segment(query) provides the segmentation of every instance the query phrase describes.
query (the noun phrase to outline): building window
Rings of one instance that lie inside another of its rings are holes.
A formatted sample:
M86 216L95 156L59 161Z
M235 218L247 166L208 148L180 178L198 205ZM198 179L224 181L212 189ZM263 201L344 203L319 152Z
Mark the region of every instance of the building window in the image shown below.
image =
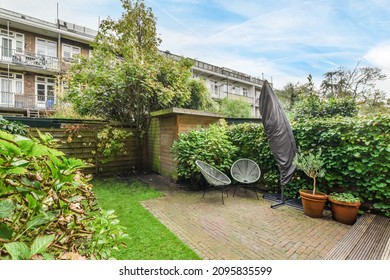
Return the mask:
M243 96L247 97L248 95L248 89L243 87Z
M62 46L62 59L67 62L71 61L71 59L75 56L80 54L81 53L81 49L78 47L73 46L64 44Z
M12 56L15 52L20 53L24 51L24 34L14 32L5 30L6 29L0 29L0 51L1 59L9 58L13 57Z
M36 77L36 98L38 107L43 108L51 109L54 105L55 97L54 95L55 91L55 79L53 78L41 77Z
M10 93L15 94L22 95L23 93L23 74L13 73L12 72L8 74L8 72L0 72L1 87L1 91L4 92L6 91Z
M57 44L55 41L51 41L39 38L38 38L36 42L37 43L36 47L36 51L38 55L44 56L57 57Z

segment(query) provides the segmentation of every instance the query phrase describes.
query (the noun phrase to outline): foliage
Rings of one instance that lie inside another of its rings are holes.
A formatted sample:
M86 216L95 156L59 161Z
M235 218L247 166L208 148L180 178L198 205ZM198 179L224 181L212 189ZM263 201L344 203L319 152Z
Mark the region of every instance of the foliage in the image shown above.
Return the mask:
M360 202L360 199L352 194L353 193L344 192L346 193L338 193L334 192L330 194L329 197L335 200L343 202L354 202L352 203Z
M27 135L28 131L28 126L20 123L18 122L9 121L5 119L0 116L0 129L6 131L10 132L12 134Z
M89 179L78 171L87 166L84 162L78 159L66 158L63 153L54 148L57 144L49 134L39 134L39 138L30 139L0 131L0 254L0 258L29 259L57 259L66 258L71 254L82 257L101 259L107 257L103 245L95 250L91 242L97 238L106 239L112 239L113 243L120 241L114 237L123 237L123 235L113 236L108 232L95 232L97 225L100 221L96 219L96 215L103 215L95 203L94 195L91 190L92 185L88 183Z
M356 101L361 100L368 104L374 105L382 100L384 100L385 94L376 89L375 88L377 81L386 80L386 75L382 73L382 69L375 67L359 67L359 62L353 70L348 70L342 67L324 74L324 79L321 85L321 89L323 94L328 97L334 97L338 98L345 97L349 97Z
M237 118L249 118L251 115L251 107L247 102L240 100L233 100L226 98L225 98L220 101L219 108L219 113L228 117Z
M253 160L260 166L262 175L260 182L270 191L275 191L275 186L278 186L279 174L277 164L268 145L268 139L262 124L248 123L241 123L243 124L231 125L227 131L228 137L234 146L237 147L236 158L248 158Z
M323 177L325 174L324 168L323 170L324 162L321 156L322 152L320 148L316 154L309 151L305 153L304 153L300 151L296 154L294 158L293 163L296 167L298 170L302 170L307 176L313 179L313 196L316 192L316 178L319 177Z
M331 118L299 119L291 123L299 151L321 151L322 171L326 174L322 177L318 177L316 183L324 193L336 192L353 192L363 203L363 208L370 211L379 212L390 216L390 180L388 175L390 168L390 115L380 115L369 118L357 117L349 118L343 117ZM279 170L270 150L267 138L261 124L245 123L231 126L224 130L220 130L219 138L228 140L225 146L233 146L232 153L214 153L215 148L208 149L210 140L207 136L205 128L200 131L192 131L179 137L178 143L175 144L175 155L179 162L180 175L184 178L193 178L195 174L199 174L193 162L199 157L203 157L206 162L214 157L228 163L223 170L228 172L230 160L245 157L252 159L259 164L262 172L261 183L270 191L274 192L278 190ZM311 178L297 171L294 178L285 188L285 195L289 197L296 197L299 190L305 188L313 183ZM223 133L227 133L227 138L223 138Z
M177 169L178 176L182 179L190 180L193 185L200 185L202 178L202 176L195 163L196 160L200 160L212 165L218 169L224 172L229 170L235 156L237 148L232 145L226 132L227 126L225 122L220 123L222 124L213 124L208 127L210 128L202 128L198 130L192 130L186 133L180 134L178 140L174 141L172 148L172 151L178 164Z
M113 178L109 179L97 179L93 181L94 190L100 206L104 209L114 209L118 216L121 225L126 227L126 233L132 237L125 240L126 248L121 248L121 250L112 252L113 256L119 260L182 260L199 259L199 257L186 245L155 218L140 202L150 199L160 197L162 194L151 187L137 180L133 181L128 179Z
M294 134L298 147L302 150L315 150L322 149L322 158L324 162L325 176L318 180L322 188L328 193L333 190L338 190L350 191L356 194L364 203L365 207L373 211L380 211L390 216L390 180L388 175L390 168L390 115L384 115L371 118L356 117L354 118L333 118L300 120L292 125ZM290 191L297 190L305 183L303 179L298 179L289 184Z
M186 105L182 106L185 108L198 110L207 111L217 112L218 108L217 110L218 105L210 96L210 94L203 80L194 79L190 79L188 82L189 92L190 90L191 95L190 99L187 101Z
M97 151L101 153L105 156L102 160L102 163L107 163L115 159L116 156L121 154L123 155L127 153L124 149L125 145L125 140L132 135L131 133L121 129L116 128L112 126L108 125L102 130L98 132L97 137L98 141L97 146Z
M68 100L72 102L77 113L88 116L92 115L105 119L129 123L132 122L135 126L139 164L140 166L142 157L141 148L144 136L148 128L150 119L149 114L154 111L171 107L194 107L199 108L205 105L205 93L198 81L190 82L193 61L189 59L173 60L171 57L159 54L158 47L161 41L157 36L156 21L151 9L145 6L144 1L140 0L135 1L121 0L124 11L121 18L116 21L109 19L103 20L99 28L99 32L93 45L94 50L91 57L80 57L80 62L72 63L69 74L69 89L67 95ZM199 100L200 104L195 104L195 100Z

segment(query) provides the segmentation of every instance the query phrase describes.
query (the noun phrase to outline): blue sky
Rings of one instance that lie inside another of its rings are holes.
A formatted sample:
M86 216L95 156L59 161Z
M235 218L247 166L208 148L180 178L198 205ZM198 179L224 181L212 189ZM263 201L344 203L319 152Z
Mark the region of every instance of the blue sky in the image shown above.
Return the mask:
M390 94L390 4L388 0L347 0L343 1L327 0L309 1L261 0L145 0L146 5L151 7L157 19L157 29L162 42L160 49L220 66L229 68L273 81L276 88L282 88L288 83L306 82L309 74L313 75L317 88L325 73L341 66L352 70L360 61L360 66L379 66L389 78L377 86ZM50 21L55 21L58 1L59 4L59 18L92 28L97 29L99 19L110 17L116 19L121 15L122 9L120 0L42 0L38 1L22 0L0 0L0 7L8 9Z

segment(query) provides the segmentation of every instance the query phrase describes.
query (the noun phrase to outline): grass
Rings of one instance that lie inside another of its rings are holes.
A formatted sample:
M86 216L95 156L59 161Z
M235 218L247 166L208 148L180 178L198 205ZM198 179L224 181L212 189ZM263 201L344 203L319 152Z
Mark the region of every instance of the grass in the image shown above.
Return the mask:
M132 182L118 179L96 179L92 182L94 186L93 190L101 207L106 210L114 210L118 217L121 225L126 227L129 237L126 242L127 248L121 248L120 251L113 251L112 256L119 260L190 260L199 259L201 258L163 225L140 204L141 201L158 197L162 194L144 183L137 181Z

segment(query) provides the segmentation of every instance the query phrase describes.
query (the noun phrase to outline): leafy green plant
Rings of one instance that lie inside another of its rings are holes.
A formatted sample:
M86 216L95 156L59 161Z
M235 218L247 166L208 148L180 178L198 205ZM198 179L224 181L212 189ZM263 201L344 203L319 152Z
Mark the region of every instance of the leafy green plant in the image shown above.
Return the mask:
M107 126L97 134L97 151L101 153L105 157L101 161L102 163L106 163L110 162L115 159L116 156L121 154L125 155L127 153L124 148L125 146L125 140L133 134L124 130L116 128L112 126Z
M39 134L39 138L31 139L17 135L13 135L0 130L0 257L5 259L12 258L17 259L40 258L61 258L67 254L76 252L88 258L102 259L108 256L101 247L94 250L93 241L98 235L102 240L112 238L113 242L119 241L120 234L113 236L108 232L96 232L97 225L100 221L96 218L101 211L96 204L89 177L82 174L79 170L88 166L82 160L64 157L63 153L44 144L56 146L49 134ZM107 219L114 219L110 215ZM105 245L112 247L112 243Z
M226 123L220 124L213 124L208 127L210 128L203 128L199 130L194 130L179 135L179 139L175 141L172 147L172 151L178 164L177 171L180 178L189 180L194 184L199 183L202 178L201 174L195 163L196 160L201 160L210 164L222 171L228 171L235 157L235 153L237 149L228 138L226 131L227 127Z
M329 197L335 200L345 202L360 202L360 199L351 193L338 193L334 192L330 194Z
M232 125L228 127L227 132L228 137L232 143L237 149L236 158L248 158L253 160L259 164L262 174L260 181L267 190L273 192L277 191L279 177L280 177L276 161L275 160L269 147L267 135L265 134L263 125L255 123L240 123L242 124Z
M28 126L20 123L18 122L9 121L0 116L0 129L6 131L10 132L12 134L27 135L28 131Z
M315 154L311 152L303 153L300 151L296 154L293 163L296 167L298 170L302 170L307 176L313 179L313 196L316 192L316 181L317 177L323 177L325 174L325 170L323 169L324 163L323 159L321 157L321 153L322 153L321 149Z
M41 236L37 236L33 242L30 248L23 242L12 242L4 244L5 249L8 251L13 260L27 260L37 258L42 258L48 260L53 259L53 255L45 253L45 251L50 244L54 241L55 237L54 235L45 235Z

